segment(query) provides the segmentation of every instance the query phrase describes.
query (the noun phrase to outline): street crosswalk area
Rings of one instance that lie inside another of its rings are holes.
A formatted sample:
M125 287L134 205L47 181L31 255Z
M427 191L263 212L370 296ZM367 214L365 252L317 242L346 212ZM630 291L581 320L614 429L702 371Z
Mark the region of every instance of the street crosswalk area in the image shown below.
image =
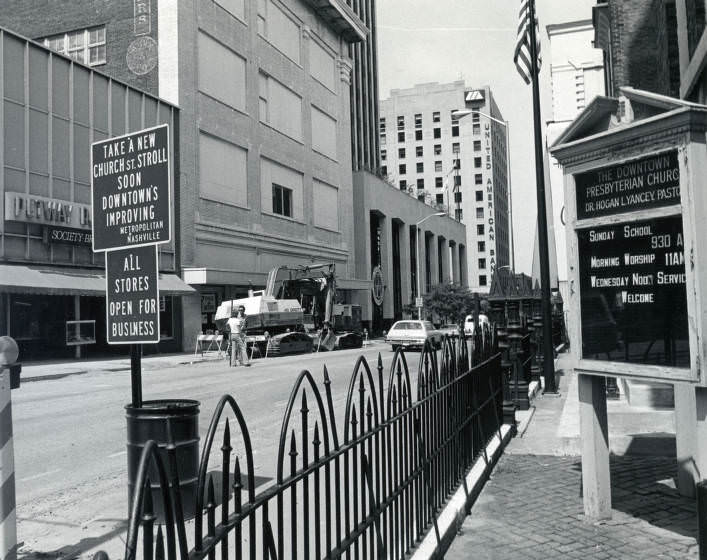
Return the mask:
M611 456L612 520L591 523L584 519L581 491L581 459L575 456L565 457L541 455L506 454L502 457L445 557L446 560L513 560L581 558L585 560L604 559L698 559L696 510L694 500L680 496L673 482L677 467L675 458L640 456Z

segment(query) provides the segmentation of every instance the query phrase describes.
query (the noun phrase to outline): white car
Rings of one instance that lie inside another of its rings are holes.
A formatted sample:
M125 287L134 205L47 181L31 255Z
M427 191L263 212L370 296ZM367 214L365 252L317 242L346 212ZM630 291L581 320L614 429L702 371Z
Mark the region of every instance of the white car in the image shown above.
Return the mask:
M466 335L474 335L474 315L467 315L464 324L464 331ZM490 324L488 316L482 313L479 316L479 324Z
M430 321L412 320L403 320L395 323L388 332L385 339L387 343L391 343L393 352L399 347L408 348L415 348L422 349L426 340L430 340L433 348L437 348L441 347L443 335L438 331L434 327Z

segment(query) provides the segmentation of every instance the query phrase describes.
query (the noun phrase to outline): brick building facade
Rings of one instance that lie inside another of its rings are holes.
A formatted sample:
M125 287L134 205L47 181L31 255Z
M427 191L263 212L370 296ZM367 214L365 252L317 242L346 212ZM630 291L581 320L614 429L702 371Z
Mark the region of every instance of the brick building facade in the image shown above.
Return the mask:
M69 32L100 28L105 28L105 57L97 63L79 59L93 68L142 90L154 94L158 94L158 9L160 2L156 0L110 1L97 2L93 0L42 0L38 1L16 0L4 0L0 16L0 26L18 31L26 37L42 42L46 37L58 37ZM78 48L75 43L69 48Z
M607 73L606 86L608 95L617 97L620 87L627 86L677 97L679 93L679 60L677 46L676 4L674 0L605 0L599 2L594 8L595 46L604 50Z

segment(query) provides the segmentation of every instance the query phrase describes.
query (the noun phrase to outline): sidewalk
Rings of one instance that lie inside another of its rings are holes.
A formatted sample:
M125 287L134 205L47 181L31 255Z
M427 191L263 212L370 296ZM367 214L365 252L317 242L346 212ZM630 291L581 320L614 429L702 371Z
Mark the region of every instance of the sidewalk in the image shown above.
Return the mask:
M675 488L676 461L674 455L673 416L671 411L635 410L623 400L608 402L611 447L612 519L604 522L585 522L581 493L581 466L576 375L569 369L560 376L560 396L537 396L533 414L524 413L529 422L521 423L519 435L511 441L445 557L450 560L470 559L491 560L582 558L586 560L615 558L620 559L697 558L695 501L679 495ZM565 360L561 356L556 367L561 372Z

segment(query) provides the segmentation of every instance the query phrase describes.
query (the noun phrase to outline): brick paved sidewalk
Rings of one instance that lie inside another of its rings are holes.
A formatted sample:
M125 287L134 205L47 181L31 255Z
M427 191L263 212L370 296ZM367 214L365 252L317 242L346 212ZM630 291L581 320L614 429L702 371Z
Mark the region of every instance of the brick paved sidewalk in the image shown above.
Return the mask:
M500 460L445 558L449 560L461 559L488 560L540 559L545 560L575 558L592 559L682 559L697 558L695 501L678 495L673 483L676 466L675 458L657 457L611 456L611 470L613 519L605 522L591 523L584 520L581 493L581 462L579 457L562 457L545 455L506 454Z

